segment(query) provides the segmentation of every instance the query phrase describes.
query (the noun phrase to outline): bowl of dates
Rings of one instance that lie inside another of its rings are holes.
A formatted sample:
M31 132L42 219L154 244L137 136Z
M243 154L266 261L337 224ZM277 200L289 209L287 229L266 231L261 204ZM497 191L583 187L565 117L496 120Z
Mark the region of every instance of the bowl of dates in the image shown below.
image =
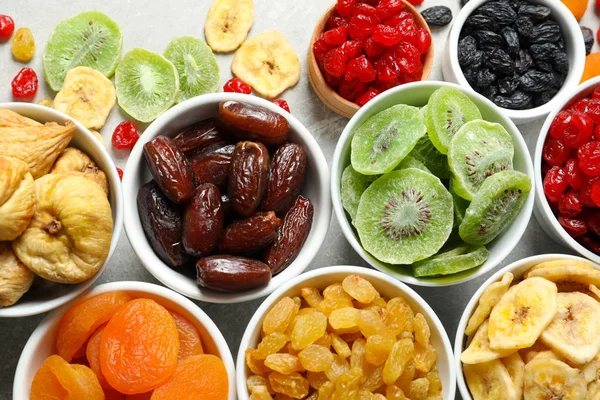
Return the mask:
M358 1L338 0L337 4L328 9L319 21L314 31L308 53L308 76L314 90L320 99L334 112L349 118L363 105L383 91L402 84L427 79L434 61L434 51L430 29L424 18L411 4L404 0L384 1Z
M570 248L585 257L600 264L600 78L594 78L578 87L576 91L566 96L548 117L539 135L535 151L534 165L535 171L536 198L534 211L536 218L546 233L557 242Z
M315 139L297 119L266 100L242 94L222 93L197 97L172 108L150 125L130 155L123 182L126 207L125 228L134 249L146 268L161 282L188 297L209 302L228 303L247 301L267 295L288 280L302 272L312 260L323 242L330 222L331 211L328 164Z
M443 72L445 80L457 83L462 86L469 86L496 104L517 124L523 124L548 115L568 92L574 89L579 83L583 72L586 54L584 41L578 22L562 2L551 0L471 0L462 9L455 20L447 41L443 65Z

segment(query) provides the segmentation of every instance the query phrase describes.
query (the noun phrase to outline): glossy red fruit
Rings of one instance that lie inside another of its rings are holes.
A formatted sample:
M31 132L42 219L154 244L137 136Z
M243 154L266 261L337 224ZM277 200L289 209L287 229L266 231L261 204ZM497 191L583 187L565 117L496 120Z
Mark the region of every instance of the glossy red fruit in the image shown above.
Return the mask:
M424 54L429 51L429 50L431 46L432 40L430 33L425 29L421 27L418 31L416 39L416 42L412 43L417 47L421 54Z
M339 94L344 98L349 101L353 102L363 93L367 90L367 84L361 82L357 79L350 81L342 80L338 87Z
M346 61L350 60L357 57L361 54L363 46L363 42L358 40L349 40L342 44L341 49L342 55L345 57Z
M352 60L348 63L344 77L345 81L351 81L356 78L361 82L366 83L374 81L377 77L377 73L375 69L367 59L364 55L359 57Z
M572 109L576 111L584 114L591 118L595 124L600 124L600 100L592 98L593 99L586 99L581 100L573 105Z
M374 28L371 39L377 43L390 47L399 43L402 39L402 35L398 29L398 28L386 25L380 24Z
M600 179L600 177L595 177L591 178L587 176L584 176L582 182L580 190L580 197L584 205L590 207L597 207L591 196L592 187L595 182Z
M275 99L277 100L273 100L273 103L277 105L286 111L291 113L289 106L286 100L280 99Z
M332 76L336 78L341 78L344 74L346 70L346 66L347 60L342 51L342 47L338 47L331 50L326 54L323 62L323 66L325 71Z
M561 166L565 164L569 157L571 152L571 149L565 145L563 141L559 139L549 138L544 145L542 155L544 160L549 164L553 166Z
M348 30L348 35L354 39L361 39L369 37L379 22L379 18L377 17L375 8L365 4L362 4L355 8L349 21Z
M336 10L339 14L339 15L344 17L349 16L354 9L357 5L358 1L356 0L338 0L336 6Z
M579 161L575 158L573 158L568 160L565 164L565 169L568 183L571 187L578 190L581 186L583 174L579 168Z
M583 220L571 218L566 216L560 215L558 217L558 221L561 225L567 232L570 236L575 237L579 237L587 233L588 229L586 224Z
M600 207L600 180L596 180L596 181L592 183L591 187L590 196L593 202L596 206L596 207Z
M379 94L380 94L380 91L374 88L369 88L368 90L361 95L355 100L356 104L362 107L364 105Z
M594 121L589 115L580 112L572 113L572 116L566 125L562 141L569 147L574 148L578 148L590 141L593 135Z
M600 8L600 0L596 0L595 3L596 3L596 7Z
M571 217L575 217L581 213L583 206L580 196L578 191L569 191L559 203L559 212L564 215Z
M544 179L543 184L544 192L549 202L557 203L563 199L565 190L567 189L568 185L566 178L566 174L564 169L560 167L555 166L549 170Z
M411 74L422 68L420 57L420 53L418 49L410 43L403 42L398 44L395 48L394 55L402 73Z
M123 178L123 173L124 173L122 169L117 167L116 169L119 177L121 181Z
M14 30L14 22L13 20L10 16L6 15L1 15L0 13L0 41L5 41L9 39L12 35Z
M579 148L578 152L579 164L580 169L587 175L593 177L600 176L600 141L592 141Z
M322 34L320 38L316 40L313 44L313 51L315 58L317 62L321 63L324 61L325 55L335 46L332 46L326 43L324 39Z
M596 141L600 141L600 125L596 125L594 128L594 133L592 139L592 140Z
M223 87L224 92L232 92L237 93L250 94L252 91L251 87L239 78L232 78L225 83Z
M593 99L600 99L600 86L594 89L592 96ZM600 1L600 0L596 0L599 1Z
M329 30L337 28L341 26L343 26L347 28L348 24L348 19L341 16L336 12L334 12L329 18L326 23L325 30Z
M413 18L404 18L399 22L398 27L399 31L403 34L403 40L415 45L418 40L418 28Z
M588 214L586 217L587 224L589 229L597 235L600 236L600 211L596 210Z
M379 56L385 52L389 49L388 47L380 43L374 41L372 37L370 37L365 40L364 46L364 50L367 56L371 58Z
M112 143L114 148L121 149L132 149L135 145L139 139L139 134L137 125L131 121L124 121L119 124L115 129L112 136Z
M564 110L559 112L551 124L549 131L550 136L556 139L563 139L566 129L572 118L573 114L572 110Z
M381 0L376 7L377 15L380 20L383 20L397 14L405 8L402 0Z
M393 16L388 18L383 21L383 24L388 25L388 26L399 27L402 21L407 20L412 21L414 24L414 18L411 13L405 10L404 10L399 13Z
M17 74L14 78L11 83L12 89L12 93L15 98L22 99L28 99L34 97L37 92L38 88L38 79L37 75L33 69L29 68L22 68Z
M395 52L393 51L389 51L381 56L377 64L376 70L378 75L377 79L380 81L388 81L396 79L400 74L400 68L396 59Z
M419 5L423 3L425 1L423 0L407 0L410 4L415 5Z
M343 26L337 28L326 31L323 35L323 38L326 43L332 46L342 45L347 39L347 28Z

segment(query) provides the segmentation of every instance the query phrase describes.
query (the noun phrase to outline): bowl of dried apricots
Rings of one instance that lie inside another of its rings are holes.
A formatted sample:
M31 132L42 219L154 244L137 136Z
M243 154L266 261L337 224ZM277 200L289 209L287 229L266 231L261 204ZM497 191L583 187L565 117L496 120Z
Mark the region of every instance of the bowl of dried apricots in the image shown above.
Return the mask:
M40 323L25 346L17 366L13 388L13 399L65 398L88 399L169 399L200 398L208 400L232 400L236 398L234 379L235 373L232 355L220 331L208 316L188 299L164 287L144 282L118 282L98 286L77 299L52 313Z
M455 395L456 376L449 339L438 317L425 301L409 287L377 271L360 267L346 266L336 266L318 269L304 274L288 282L267 298L253 316L242 338L237 359L237 387L239 400L267 400L275 398L300 398L313 400L321 398L345 399L353 392L361 399L399 399L407 397L413 399L453 399Z

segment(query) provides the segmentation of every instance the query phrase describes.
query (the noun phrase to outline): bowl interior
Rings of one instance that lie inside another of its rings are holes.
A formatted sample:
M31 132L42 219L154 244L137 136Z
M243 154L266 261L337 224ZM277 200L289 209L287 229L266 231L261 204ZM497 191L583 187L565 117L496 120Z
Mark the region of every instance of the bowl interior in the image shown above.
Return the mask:
M111 207L113 222L113 232L109 254L104 264L92 278L79 284L71 285L53 283L37 277L29 291L15 305L5 308L0 308L0 317L21 317L43 313L58 307L74 298L92 285L95 280L99 277L108 263L117 245L122 225L123 219L121 182L113 162L102 143L78 122L73 120L76 126L76 131L69 145L85 152L98 166L106 174L109 187L109 200ZM37 104L21 103L0 104L0 108L8 109L42 123L55 122L62 124L67 120L71 118L55 110Z
M513 139L515 150L513 162L515 170L525 173L533 180L533 167L526 144L516 126L489 101L471 90L461 88L456 85L442 82L417 82L393 89L377 97L357 113L346 127L336 147L332 170L332 192L335 211L345 236L355 250L372 266L404 282L425 286L441 286L461 283L481 275L498 265L511 251L519 241L526 228L532 212L534 200L534 187L515 219L494 241L487 245L490 255L487 261L480 267L460 273L436 278L414 278L411 267L386 264L378 260L363 249L349 216L345 211L340 200L340 185L342 172L350 163L351 143L354 132L370 117L396 104L406 104L419 107L424 106L433 92L443 86L451 86L463 91L479 108L484 119L503 125Z
M248 399L246 384L246 379L251 372L245 364L244 353L247 348L255 348L261 339L262 322L267 312L282 298L288 296L298 296L301 288L306 287L315 287L321 290L334 283L341 283L344 278L350 274L356 274L370 281L382 296L391 298L400 296L404 297L415 313L419 312L427 319L431 332L431 343L437 351L437 363L440 378L443 384L443 399L453 399L455 391L455 373L452 361L452 352L447 335L438 317L425 301L414 291L402 283L390 280L387 276L376 271L360 267L340 266L323 268L306 273L290 282L267 298L256 312L249 323L240 345L237 361L237 377L238 395L240 399Z
M125 226L131 244L144 265L156 278L169 287L189 297L203 301L219 303L232 303L252 300L269 294L286 281L302 272L312 260L322 243L330 223L331 213L329 170L324 156L315 140L301 123L288 113L280 111L279 107L265 100L253 96L230 93L220 93L198 97L180 104L161 116L146 130L131 153L126 167L123 181L126 213ZM237 100L266 107L276 112L280 112L290 122L290 133L289 140L303 146L307 154L308 161L305 184L301 194L310 199L314 207L314 218L310 233L300 253L290 266L272 279L268 285L242 293L220 293L198 287L195 276L195 268L190 268L184 272L175 271L160 260L150 245L141 225L136 198L138 189L153 178L143 159L143 145L157 136L162 135L173 137L187 127L195 123L216 116L220 101Z

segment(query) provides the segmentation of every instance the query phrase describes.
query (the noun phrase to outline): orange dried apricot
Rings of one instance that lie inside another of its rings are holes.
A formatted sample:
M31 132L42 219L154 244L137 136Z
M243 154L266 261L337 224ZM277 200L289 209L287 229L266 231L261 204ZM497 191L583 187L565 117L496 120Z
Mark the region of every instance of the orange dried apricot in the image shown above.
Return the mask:
M227 372L223 363L219 358L213 355L195 355L187 358L179 363L172 377L163 385L155 389L151 398L153 400L172 400L191 399L214 400L226 400L228 396L228 388L229 388Z
M201 338L197 328L185 317L173 311L169 310L169 312L173 318L177 328L180 343L180 347L178 357L178 362L192 355L199 355L204 354Z
M70 365L64 359L57 355L52 355L46 359L34 377L31 387L31 400L38 400L79 399L94 400L98 399L100 400L104 399L104 393L100 385L96 376L90 368L82 365Z
M131 301L116 312L105 328L101 338L100 351L100 362L101 370L109 385L124 394L134 394L147 392L159 386L168 380L175 371L180 346L176 324L167 310L153 300L140 298Z
M588 0L561 0L564 5L568 8L578 21L582 19L584 15L587 10L589 2Z
M90 338L88 341L86 349L86 357L89 365L93 372L97 375L99 382L103 389L113 389L108 383L104 377L101 370L100 363L100 346L102 334L106 325L102 325Z
M600 52L596 52L598 53L593 53L587 56L586 58L584 71L580 83L582 83L595 77L600 75Z
M107 322L117 312L116 311L132 299L127 293L121 292L110 292L93 297L77 304L70 308L63 316L59 324L56 343L58 355L68 362L72 361L75 356L85 344L89 337L96 331L98 327ZM82 354L81 355L85 354L85 347Z

